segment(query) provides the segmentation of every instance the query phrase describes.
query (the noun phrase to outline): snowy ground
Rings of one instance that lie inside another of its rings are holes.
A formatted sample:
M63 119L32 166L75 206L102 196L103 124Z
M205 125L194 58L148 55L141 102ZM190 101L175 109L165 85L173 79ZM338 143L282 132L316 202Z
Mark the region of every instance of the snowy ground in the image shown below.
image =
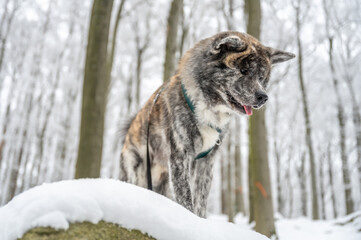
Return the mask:
M108 179L85 179L81 180L72 180L42 185L29 190L19 195L6 205L0 209L0 240L11 240L20 237L28 230L37 226L48 226L58 229L67 229L70 223L88 221L96 223L102 220L120 225L129 229L138 229L160 240L223 240L241 239L250 240L268 240L266 237L243 227L227 222L200 218L174 202L160 195L142 188L119 181Z
M318 221L313 221L307 218L289 219L281 218L276 221L276 226L279 240L361 240L361 211L360 211L344 217L340 218L336 220ZM248 223L248 218L241 215L237 215L235 219L236 224L240 226L244 229L251 229L251 227ZM228 221L226 216L213 215L209 218L218 221ZM351 218L354 221L350 221Z
M95 223L101 220L118 224L128 229L138 229L158 239L186 240L190 239L204 240L238 239L253 240L266 240L267 238L250 230L251 226L247 222L247 218L239 215L235 219L236 224L227 223L225 216L213 215L208 219L201 219L174 202L162 196L142 188L115 180L105 179L86 179L65 181L39 186L22 193L9 203L0 209L0 240L14 240L30 229L37 226L50 226L57 229L68 229L69 223L87 221ZM279 218L276 223L278 235L281 240L361 240L361 212L357 212L348 216L333 221L313 221L305 218L293 219Z

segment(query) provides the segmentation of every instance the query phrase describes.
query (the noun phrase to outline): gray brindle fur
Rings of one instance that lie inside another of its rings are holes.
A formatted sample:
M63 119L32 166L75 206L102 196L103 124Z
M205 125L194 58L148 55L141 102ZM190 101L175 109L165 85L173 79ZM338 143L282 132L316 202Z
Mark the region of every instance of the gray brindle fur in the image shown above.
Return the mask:
M265 92L270 76L271 65L291 59L294 55L286 52L263 46L260 42L248 34L230 31L217 34L199 42L182 57L176 75L158 89L151 97L131 122L125 137L121 157L121 179L142 187L147 187L146 166L146 155L147 127L149 123L149 147L151 163L152 184L154 191L174 200L199 216L205 217L206 213L207 199L210 189L213 172L214 160L219 148L217 141L222 141L227 131L228 124L234 113L246 114L250 115L253 108L259 108L266 102L268 97ZM181 88L181 82L195 107L194 114L187 104ZM213 150L205 157L195 160L196 155L214 146ZM160 90L159 99L153 104L153 100ZM222 129L221 135L216 131L216 127Z

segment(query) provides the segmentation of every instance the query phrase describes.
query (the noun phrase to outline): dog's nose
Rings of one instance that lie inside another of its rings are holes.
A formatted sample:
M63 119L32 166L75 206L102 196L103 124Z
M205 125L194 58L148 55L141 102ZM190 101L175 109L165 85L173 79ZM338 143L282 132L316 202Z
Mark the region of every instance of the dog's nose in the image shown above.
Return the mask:
M255 92L255 96L258 104L261 105L265 103L268 99L268 95L265 92L258 90Z

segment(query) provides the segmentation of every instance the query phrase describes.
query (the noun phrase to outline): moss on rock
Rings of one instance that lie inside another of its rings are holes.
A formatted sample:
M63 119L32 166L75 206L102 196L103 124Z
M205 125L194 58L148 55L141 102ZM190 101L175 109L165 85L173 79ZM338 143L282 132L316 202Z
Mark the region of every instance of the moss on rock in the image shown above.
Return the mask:
M129 230L115 224L102 221L98 222L100 223L94 224L89 222L75 223L71 224L67 230L56 230L52 228L48 227L40 227L34 228L25 233L20 240L104 240L154 240L154 238L142 233L138 230Z

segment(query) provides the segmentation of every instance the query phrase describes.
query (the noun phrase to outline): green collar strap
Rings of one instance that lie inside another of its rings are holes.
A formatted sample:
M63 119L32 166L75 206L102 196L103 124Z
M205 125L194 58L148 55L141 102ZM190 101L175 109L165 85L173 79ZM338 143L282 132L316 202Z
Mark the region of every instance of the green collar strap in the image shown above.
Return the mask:
M195 107L188 95L183 83L181 83L181 86L183 94L187 103L187 104L192 112L195 113ZM213 146L213 147L206 151L202 152L197 155L195 159L199 159L205 157L212 151L215 146ZM214 129L220 134L221 134L222 130L220 128L209 125L210 127ZM219 142L218 140L217 142Z

